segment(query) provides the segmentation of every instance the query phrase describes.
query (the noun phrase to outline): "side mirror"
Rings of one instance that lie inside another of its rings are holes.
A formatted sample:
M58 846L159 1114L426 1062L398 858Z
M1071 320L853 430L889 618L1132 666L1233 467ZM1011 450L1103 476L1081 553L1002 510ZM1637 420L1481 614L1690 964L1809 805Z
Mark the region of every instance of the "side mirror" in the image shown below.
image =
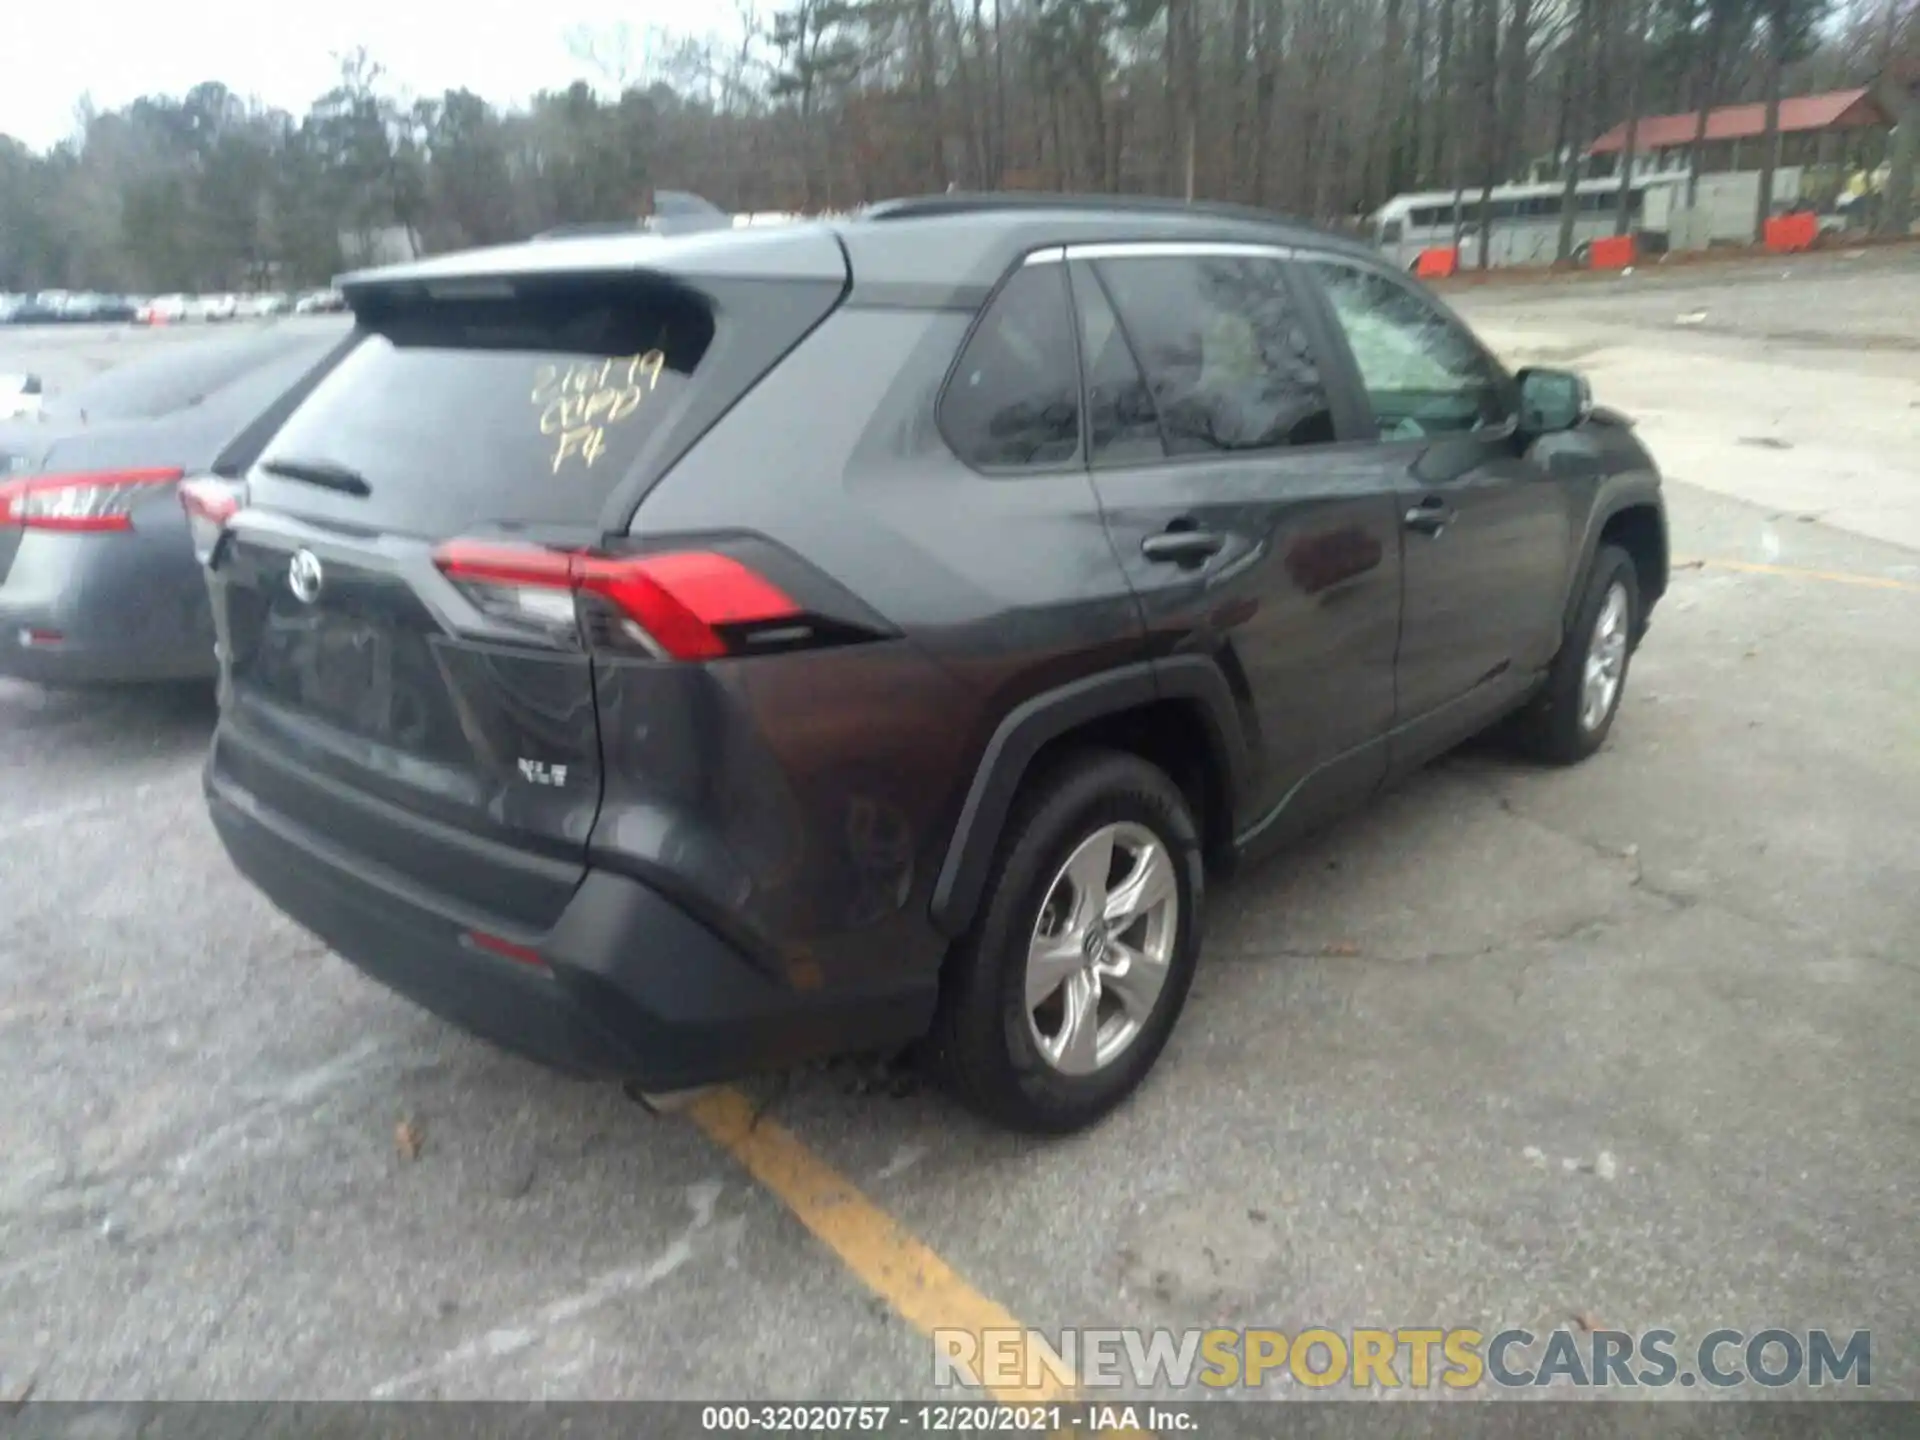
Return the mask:
M1572 372L1541 368L1528 368L1519 373L1521 427L1526 434L1544 435L1564 432L1576 428L1591 416L1594 406L1591 388L1585 377Z

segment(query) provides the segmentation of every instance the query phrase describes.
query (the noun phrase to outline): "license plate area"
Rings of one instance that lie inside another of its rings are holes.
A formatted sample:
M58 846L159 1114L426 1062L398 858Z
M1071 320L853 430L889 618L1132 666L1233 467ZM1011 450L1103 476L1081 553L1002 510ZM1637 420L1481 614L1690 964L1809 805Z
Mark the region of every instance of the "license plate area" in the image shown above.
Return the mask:
M261 657L260 679L267 692L335 725L372 739L390 739L393 710L393 641L383 628L350 613L278 613L271 617Z
M383 632L363 622L345 617L323 619L316 630L312 679L315 708L336 717L356 721L352 728L382 734L388 728L381 718L390 714L392 702L392 654L390 641Z

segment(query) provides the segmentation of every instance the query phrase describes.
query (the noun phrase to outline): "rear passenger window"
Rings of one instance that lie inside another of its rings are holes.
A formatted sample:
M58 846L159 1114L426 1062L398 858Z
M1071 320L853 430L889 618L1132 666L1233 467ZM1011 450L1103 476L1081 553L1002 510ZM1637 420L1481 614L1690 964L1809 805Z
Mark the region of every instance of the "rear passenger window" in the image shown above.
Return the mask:
M1021 268L1000 290L968 341L940 404L939 419L948 442L963 460L982 469L1044 468L1071 462L1079 455L1080 419L1079 377L1064 265L1044 264Z
M1100 282L1084 261L1072 266L1072 288L1080 325L1082 362L1086 373L1090 457L1094 463L1119 464L1148 462L1164 458L1165 451L1159 419L1144 376Z
M1332 443L1336 437L1327 392L1278 260L1230 256L1110 260L1096 266L1144 369L1170 454L1251 452Z

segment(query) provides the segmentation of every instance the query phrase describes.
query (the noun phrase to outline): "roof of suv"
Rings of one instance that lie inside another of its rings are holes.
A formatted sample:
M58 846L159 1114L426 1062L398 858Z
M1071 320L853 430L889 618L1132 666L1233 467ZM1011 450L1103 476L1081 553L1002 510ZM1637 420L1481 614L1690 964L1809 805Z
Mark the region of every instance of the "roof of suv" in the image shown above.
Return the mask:
M578 236L473 250L346 275L337 283L349 295L391 287L570 273L651 272L691 277L770 278L845 282L851 268L855 302L975 308L1019 255L1051 245L1131 241L1218 241L1306 246L1368 256L1368 248L1329 232L1250 207L1113 196L949 194L883 202L850 218L702 232L677 236L642 233Z

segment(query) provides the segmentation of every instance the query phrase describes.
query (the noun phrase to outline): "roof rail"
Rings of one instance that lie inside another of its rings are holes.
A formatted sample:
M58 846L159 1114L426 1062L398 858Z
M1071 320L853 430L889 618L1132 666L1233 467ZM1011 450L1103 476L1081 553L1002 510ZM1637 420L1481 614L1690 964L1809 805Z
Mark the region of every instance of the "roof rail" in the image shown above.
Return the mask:
M957 192L880 201L859 212L861 218L875 220L922 218L984 213L1052 210L1105 211L1145 214L1181 214L1267 224L1300 225L1305 223L1281 214L1247 205L1209 201L1191 202L1167 197L1031 192Z

